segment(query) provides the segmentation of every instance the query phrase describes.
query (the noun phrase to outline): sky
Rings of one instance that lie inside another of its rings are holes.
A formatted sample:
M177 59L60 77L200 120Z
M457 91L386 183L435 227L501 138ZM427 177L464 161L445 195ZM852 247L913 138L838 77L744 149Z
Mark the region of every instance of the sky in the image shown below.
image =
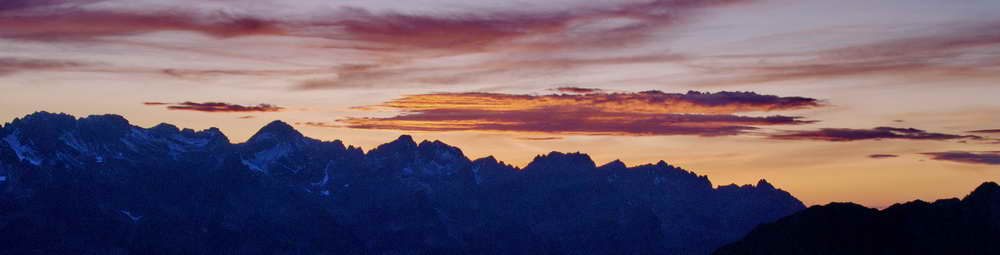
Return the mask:
M405 134L458 146L472 159L490 155L522 167L536 155L551 151L586 152L600 165L616 159L635 165L664 161L707 176L717 185L754 183L764 178L810 205L846 200L878 208L915 199L930 200L962 196L981 182L1000 180L1000 15L1000 0L933 1L929 0L632 0L586 1L349 0L337 1L305 0L9 0L0 2L0 123L38 111L63 112L81 117L93 114L120 114L142 128L164 122L198 130L217 126L235 142L243 142L268 122L283 119L307 136L323 140L340 140L369 149Z

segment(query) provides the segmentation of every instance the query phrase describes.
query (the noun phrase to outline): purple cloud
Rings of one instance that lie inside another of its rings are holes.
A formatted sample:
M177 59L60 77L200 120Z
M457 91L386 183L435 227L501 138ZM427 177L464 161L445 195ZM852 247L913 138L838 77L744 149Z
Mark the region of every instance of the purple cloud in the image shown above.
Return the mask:
M962 163L993 165L1000 165L1000 151L984 151L980 152L964 151L949 151L947 152L939 152L923 153L921 154L932 156L932 159Z

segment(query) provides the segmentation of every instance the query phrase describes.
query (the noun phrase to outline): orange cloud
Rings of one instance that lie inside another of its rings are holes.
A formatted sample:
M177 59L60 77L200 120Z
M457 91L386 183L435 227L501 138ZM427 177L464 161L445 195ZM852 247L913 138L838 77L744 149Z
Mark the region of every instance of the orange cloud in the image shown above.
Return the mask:
M404 114L386 118L346 118L338 121L351 128L420 131L481 131L568 134L603 135L683 135L714 136L735 135L758 129L754 126L791 125L814 123L797 117L779 116L759 117L737 116L729 113L799 109L819 106L815 99L796 97L779 97L746 92L735 92L670 94L658 91L647 91L636 93L595 93L579 95L546 95L542 96L487 93L443 93L409 96L388 102L377 107L403 110Z
M578 95L565 94L543 95L522 95L491 93L442 93L411 95L384 103L378 106L411 111L448 110L512 111L534 110L555 107L571 107L575 109L594 109L602 112L616 113L666 114L671 113L718 114L726 114L757 111L764 112L813 108L821 105L816 99L801 97L782 97L770 95L762 95L751 92L730 92L706 93L691 91L684 94L676 93L666 93L659 91L646 91L635 93L593 93Z
M263 104L247 106L218 102L211 102L199 103L187 101L188 102L175 103L153 102L145 102L142 104L149 106L158 106L167 105L165 109L172 110L181 110L207 112L275 112L283 110L284 108L269 104Z

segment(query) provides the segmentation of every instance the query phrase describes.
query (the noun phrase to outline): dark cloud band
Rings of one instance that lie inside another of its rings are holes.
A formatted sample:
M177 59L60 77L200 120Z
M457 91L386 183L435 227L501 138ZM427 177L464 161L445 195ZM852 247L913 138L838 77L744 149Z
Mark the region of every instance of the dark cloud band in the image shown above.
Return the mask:
M249 105L248 106L218 102L209 102L199 103L187 101L188 102L175 103L153 102L145 102L142 104L149 106L166 106L166 109L171 110L181 110L205 112L219 113L236 112L276 112L281 111L285 108L270 104Z
M910 140L940 140L983 139L982 137L971 135L959 135L928 132L923 130L911 128L878 127L871 129L828 128L816 130L796 131L787 131L769 136L774 139L789 140L811 140L820 141L843 142L867 140L897 139Z
M950 151L946 152L940 152L922 153L925 155L929 155L935 160L949 161L953 162L973 164L1000 165L1000 151L985 151L981 152L963 151Z

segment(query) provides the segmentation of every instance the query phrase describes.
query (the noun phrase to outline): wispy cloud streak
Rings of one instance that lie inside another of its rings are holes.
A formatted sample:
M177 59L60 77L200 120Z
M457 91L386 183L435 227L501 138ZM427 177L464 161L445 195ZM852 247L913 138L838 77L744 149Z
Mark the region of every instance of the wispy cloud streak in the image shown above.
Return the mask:
M958 140L969 139L974 140L983 139L983 137L972 135L959 135L940 133L935 133L913 128L877 127L872 129L829 128L825 128L817 130L793 131L786 131L770 135L770 138L784 140L808 140L838 142L845 142L867 140L900 139L901 140Z
M943 77L995 76L1000 67L1000 22L988 23L958 24L941 25L940 32L930 32L915 36L871 42L814 51L724 55L693 57L689 65L707 73L727 75L713 75L718 77L706 79L705 84L750 84L792 80L804 80L876 74L901 74L896 77L906 77L906 74L915 75L931 75Z
M1000 129L986 129L984 130L978 130L968 131L968 133L988 134L1000 134Z
M188 102L175 103L153 102L145 102L142 104L149 106L166 106L166 109L171 110L180 110L206 112L217 113L240 112L276 112L281 111L285 108L269 104L250 105L248 106L219 102L209 102L199 103L187 101Z
M949 161L953 162L973 164L1000 165L1000 151L984 151L980 152L968 151L950 151L946 152L940 152L922 153L925 155L929 155L935 160Z
M91 65L93 64L74 61L38 59L18 58L8 58L0 57L0 76L7 75L25 71L60 71L74 69Z
M867 157L871 158L876 159L895 158L900 156L893 154L892 154L872 154Z

